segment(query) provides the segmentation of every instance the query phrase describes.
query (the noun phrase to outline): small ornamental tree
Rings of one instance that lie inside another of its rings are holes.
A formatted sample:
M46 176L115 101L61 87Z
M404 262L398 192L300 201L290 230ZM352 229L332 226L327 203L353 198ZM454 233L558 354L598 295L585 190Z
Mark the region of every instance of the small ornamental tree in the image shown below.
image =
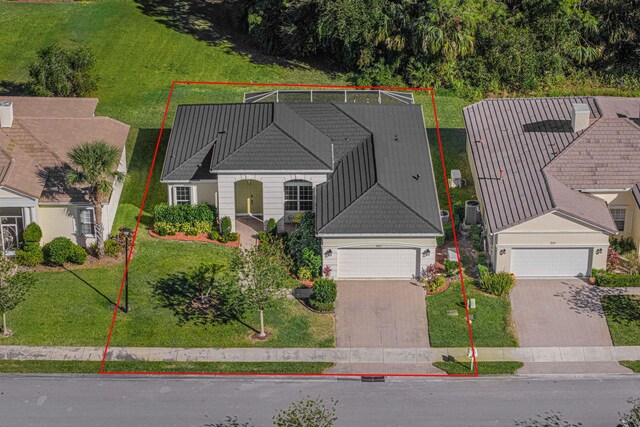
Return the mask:
M89 49L82 47L75 49L66 49L57 44L53 44L38 51L38 59L29 68L31 91L38 96L61 97L83 97L89 95L97 89L97 77L94 71L95 57Z
M273 425L277 427L332 427L337 420L336 411L337 400L332 399L329 401L329 405L325 405L324 401L319 397L313 399L309 396L297 402L293 402L288 408L279 410L273 418Z
M0 256L0 310L2 313L2 330L3 336L10 336L12 331L7 328L6 314L17 306L21 302L22 302L34 280L33 276L29 273L23 272L17 272L17 267L13 262L4 256Z
M73 168L67 171L66 178L66 184L74 186L80 186L94 208L95 218L96 258L104 258L103 214L102 203L108 198L113 186L113 182L124 179L124 174L116 170L119 162L121 150L105 141L92 141L74 147L68 152L68 157Z
M274 301L286 297L283 291L288 279L288 271L285 267L282 256L275 253L271 245L260 244L253 247L238 250L236 258L233 263L235 269L237 273L237 283L246 299L248 307L259 311L260 319L260 331L258 337L263 338L267 337L264 326L264 310L271 305Z

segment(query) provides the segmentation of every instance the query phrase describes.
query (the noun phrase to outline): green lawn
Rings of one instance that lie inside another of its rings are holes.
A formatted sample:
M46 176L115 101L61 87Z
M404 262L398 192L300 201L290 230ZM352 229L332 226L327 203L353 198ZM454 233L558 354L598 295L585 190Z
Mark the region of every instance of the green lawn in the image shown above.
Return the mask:
M603 297L602 303L613 344L619 346L636 346L640 345L640 296L613 295Z
M506 361L504 362L477 362L478 370L478 375L505 375L514 374L525 365L521 362L516 362ZM443 370L449 374L473 374L473 371L469 369L470 365L468 362L460 362L457 361L453 362L436 362L432 364L436 367Z
M619 363L623 366L624 366L632 370L637 373L640 373L640 361L620 361Z
M285 300L276 307L265 312L267 326L273 336L265 341L255 342L249 338L253 332L248 326L255 328L259 325L256 313L247 315L246 326L238 322L214 325L199 323L198 319L186 320L183 312L173 308L167 280L170 274L183 271L206 260L224 262L230 250L216 245L162 241L143 236L136 247L137 253L130 266L130 304L132 308L129 314L118 313L111 344L115 346L208 347L241 347L254 346L281 347L326 347L334 345L334 316L311 313L295 301ZM78 269L71 271L37 273L39 282L26 301L8 316L14 335L1 341L7 345L65 345L98 346L104 345L112 316L113 306L121 281L123 264L110 267Z
M144 362L113 361L105 363L104 372L194 372L227 373L261 373L284 374L319 374L332 367L333 363L309 362L254 362L248 363L240 362ZM95 374L99 373L100 362L88 361L20 361L0 360L0 373L68 373Z
M480 291L472 285L472 279L465 280L467 298L476 298L476 309L470 310L470 314L474 316L472 327L474 345L481 347L506 347L517 346L517 341L511 323L511 309L509 299L496 297L487 294ZM453 284L448 290L434 295L427 296L427 304L428 322L430 342L432 347L469 347L469 339L462 294L460 284ZM457 310L458 316L447 316L447 310Z

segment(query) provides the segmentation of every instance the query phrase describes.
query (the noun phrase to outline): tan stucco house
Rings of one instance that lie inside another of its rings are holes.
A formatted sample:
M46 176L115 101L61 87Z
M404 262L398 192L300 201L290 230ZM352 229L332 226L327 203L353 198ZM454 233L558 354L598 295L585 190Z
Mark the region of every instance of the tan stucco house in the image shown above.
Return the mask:
M206 202L218 206L220 218L227 216L235 220L249 217L265 223L273 217L283 231L299 212L314 211L316 215L316 235L322 239L323 265L331 267L333 278L410 278L435 261L436 237L443 233L430 155L421 106L408 104L344 103L316 102L261 102L234 104L178 105L160 180L168 185L168 200L170 204Z
M126 172L126 158L125 147L129 126L107 117L94 117L98 99L84 98L0 97L0 235L3 251L9 255L14 253L21 240L24 228L32 222L37 222L43 230L43 244L58 236L64 236L85 247L95 241L95 217L91 205L79 189L66 186L64 177L67 166L66 154L72 147L85 142L96 140L104 140L122 150L118 171ZM122 183L116 183L109 199L104 201L103 227L106 236L111 229L122 189Z
M467 134L467 150L477 191L490 259L494 270L511 272L520 277L587 277L593 268L605 268L610 236L629 236L640 244L640 98L592 97L572 97L567 98L509 99L488 99L464 108L463 112Z

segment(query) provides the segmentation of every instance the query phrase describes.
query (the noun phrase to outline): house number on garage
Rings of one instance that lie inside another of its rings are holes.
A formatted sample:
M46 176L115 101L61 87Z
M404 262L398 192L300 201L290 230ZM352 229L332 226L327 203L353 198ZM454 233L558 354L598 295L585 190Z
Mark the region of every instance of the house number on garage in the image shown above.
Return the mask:
M555 241L551 241L550 244L556 244L556 242Z

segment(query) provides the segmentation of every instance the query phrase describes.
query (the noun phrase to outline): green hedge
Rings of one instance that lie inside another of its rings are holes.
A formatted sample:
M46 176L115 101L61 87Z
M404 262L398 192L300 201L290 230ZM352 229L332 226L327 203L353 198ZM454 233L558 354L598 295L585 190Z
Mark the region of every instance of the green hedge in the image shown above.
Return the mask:
M603 287L640 287L640 275L636 275L620 274L606 271L602 270L593 269L592 275L596 278L596 285Z
M182 224L186 223L194 225L197 222L207 222L213 225L217 220L218 215L216 208L210 205L202 203L203 204L192 205L184 204L171 206L164 204L159 204L154 207L154 222L160 222L172 224Z

